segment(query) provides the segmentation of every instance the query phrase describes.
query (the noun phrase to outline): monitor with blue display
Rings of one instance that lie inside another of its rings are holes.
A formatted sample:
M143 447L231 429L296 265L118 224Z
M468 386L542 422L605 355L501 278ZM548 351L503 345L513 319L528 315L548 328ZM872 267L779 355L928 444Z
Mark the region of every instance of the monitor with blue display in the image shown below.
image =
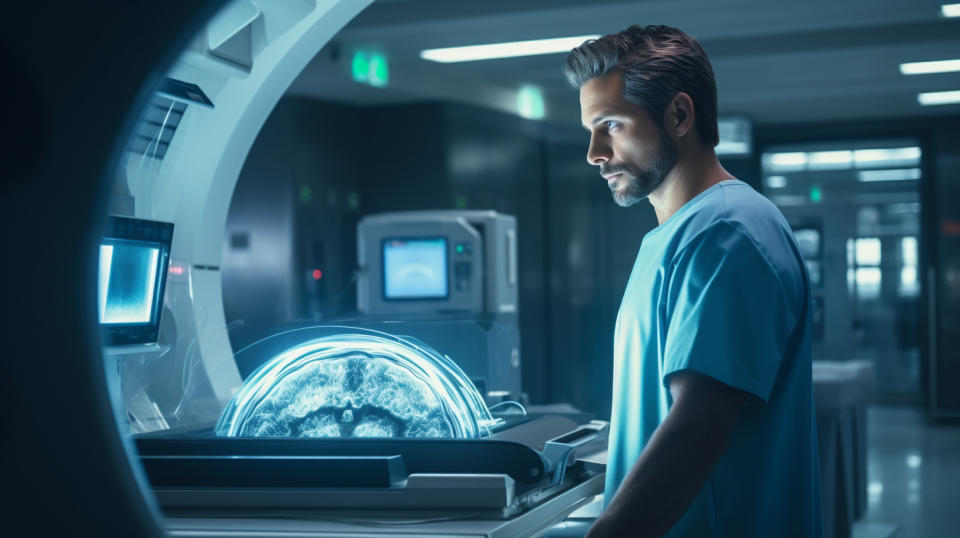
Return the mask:
M123 217L109 216L99 247L98 295L98 314L105 341L108 346L116 346L155 343L157 339L173 231L173 224Z
M442 299L448 297L448 280L447 240L442 237L427 237L425 238L384 238L383 243L383 291L385 300L409 300Z

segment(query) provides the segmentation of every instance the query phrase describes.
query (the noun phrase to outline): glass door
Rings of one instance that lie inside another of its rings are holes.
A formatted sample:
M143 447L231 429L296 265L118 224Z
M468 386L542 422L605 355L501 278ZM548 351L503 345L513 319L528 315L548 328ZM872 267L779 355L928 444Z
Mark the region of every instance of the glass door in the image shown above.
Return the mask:
M920 304L921 274L919 263L921 148L915 139L895 139L813 143L765 148L762 158L765 194L781 209L793 227L806 262L814 291L814 360L866 360L873 361L876 373L876 400L894 402L918 402L921 396L920 354L921 342Z

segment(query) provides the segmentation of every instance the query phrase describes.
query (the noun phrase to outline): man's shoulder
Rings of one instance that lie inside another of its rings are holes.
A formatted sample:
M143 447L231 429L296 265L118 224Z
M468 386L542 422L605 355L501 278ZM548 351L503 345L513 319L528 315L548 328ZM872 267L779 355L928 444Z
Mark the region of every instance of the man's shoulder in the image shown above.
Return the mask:
M675 260L688 255L692 250L700 248L723 250L727 260L733 263L745 258L752 258L756 254L765 261L764 266L774 273L789 296L797 300L801 297L805 275L801 260L790 226L781 212L774 204L747 184L738 181L722 185L692 213L677 234L674 255Z
M741 233L751 234L752 222L758 219L765 221L770 218L770 208L763 203L766 199L755 191L748 185L739 181L726 181L714 186L697 197L688 211L682 214L675 224L673 235L675 249L679 251L704 234L711 234L724 231L732 225Z
M684 238L689 241L699 234L714 232L718 229L734 235L742 234L761 247L789 247L792 231L780 210L768 199L747 184L740 181L722 183L688 216L682 230Z

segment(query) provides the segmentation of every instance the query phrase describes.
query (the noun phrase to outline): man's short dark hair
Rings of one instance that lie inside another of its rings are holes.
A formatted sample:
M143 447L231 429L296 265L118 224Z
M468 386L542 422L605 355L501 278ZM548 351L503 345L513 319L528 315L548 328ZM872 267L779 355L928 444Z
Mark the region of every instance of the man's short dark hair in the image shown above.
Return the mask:
M601 77L618 68L623 74L623 94L625 99L644 108L658 127L663 128L664 109L679 92L687 93L693 101L697 130L703 143L716 146L719 141L717 123L717 90L713 70L705 52L696 40L678 29L667 26L641 26L634 25L619 33L607 35L595 40L590 40L572 50L566 59L563 70L572 87L579 88L589 80Z

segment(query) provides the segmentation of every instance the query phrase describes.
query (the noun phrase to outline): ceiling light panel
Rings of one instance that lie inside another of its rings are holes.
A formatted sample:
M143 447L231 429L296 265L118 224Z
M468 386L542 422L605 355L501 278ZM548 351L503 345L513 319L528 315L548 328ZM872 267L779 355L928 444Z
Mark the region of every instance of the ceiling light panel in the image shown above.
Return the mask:
M823 170L846 169L851 167L853 162L853 152L848 150L843 151L825 151L811 152L807 154L809 169L814 170Z
M924 106L954 104L960 103L960 91L943 91L941 92L931 92L918 94L918 100L919 104Z
M864 149L854 151L854 158L857 168L907 167L912 166L920 166L921 151L919 147L905 147L900 148Z
M423 50L420 54L421 58L442 63L447 63L484 60L567 52L590 39L597 39L600 35L579 36L488 44Z
M909 75L943 73L960 71L960 59L918 62L904 63L900 65L900 70L903 75Z

